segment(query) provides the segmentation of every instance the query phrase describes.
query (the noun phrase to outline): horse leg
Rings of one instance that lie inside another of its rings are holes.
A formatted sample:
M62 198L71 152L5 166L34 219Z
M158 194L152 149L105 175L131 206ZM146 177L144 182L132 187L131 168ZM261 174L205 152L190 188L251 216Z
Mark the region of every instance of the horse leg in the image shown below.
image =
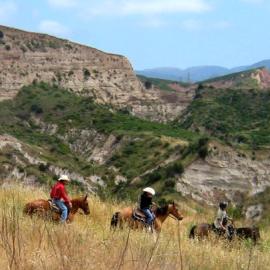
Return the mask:
M26 204L23 210L23 213L30 216L32 219L33 211L33 207L31 207L31 204Z
M158 233L162 232L161 231L161 226L162 226L161 222L159 222L156 218L152 226L152 230L153 228L152 232L156 231Z
M189 234L189 238L192 239L196 238L195 237L195 230L197 226L195 224L191 229Z
M110 228L113 229L114 227L114 230L117 226L119 222L119 216L120 212L115 212L117 213L114 213L112 217L111 222Z
M74 218L74 214L69 213L67 220L68 224L69 223L73 222Z

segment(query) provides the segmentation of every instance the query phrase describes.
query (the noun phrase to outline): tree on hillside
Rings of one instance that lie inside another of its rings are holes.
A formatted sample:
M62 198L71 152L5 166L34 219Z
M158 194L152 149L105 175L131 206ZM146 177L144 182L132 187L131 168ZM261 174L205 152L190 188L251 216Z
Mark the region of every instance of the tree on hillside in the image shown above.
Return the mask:
M152 88L152 83L149 81L145 81L144 85L146 89L148 89Z

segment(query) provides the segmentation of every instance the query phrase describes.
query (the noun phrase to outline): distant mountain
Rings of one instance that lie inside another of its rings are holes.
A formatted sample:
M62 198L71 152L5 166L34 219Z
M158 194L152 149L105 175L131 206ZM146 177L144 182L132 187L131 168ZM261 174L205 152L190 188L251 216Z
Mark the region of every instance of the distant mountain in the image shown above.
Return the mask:
M181 77L182 77L182 81L189 81L193 82L202 81L206 79L212 78L228 74L229 72L227 68L216 66L197 66L199 67L194 67L188 68L185 70L183 70Z
M268 60L264 60L251 65L237 67L229 69L224 67L218 66L202 66L192 67L185 69L180 69L172 67L165 67L149 69L141 70L135 72L139 75L142 75L148 77L164 79L171 80L187 82L195 82L207 80L213 78L247 70L261 67L265 67L270 70L270 59Z
M180 74L182 73L182 70L177 68L164 67L160 68L147 69L140 71L136 71L136 74L148 77L161 79L168 80L179 81L183 81Z
M251 68L266 67L268 69L270 69L270 59L266 60L263 60L252 65L249 67Z

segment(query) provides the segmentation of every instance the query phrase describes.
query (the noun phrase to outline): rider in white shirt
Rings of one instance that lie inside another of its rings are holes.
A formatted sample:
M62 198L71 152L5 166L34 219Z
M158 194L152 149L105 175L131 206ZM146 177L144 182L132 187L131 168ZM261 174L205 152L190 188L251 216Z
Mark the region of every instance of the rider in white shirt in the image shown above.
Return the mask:
M232 219L228 217L226 210L228 204L225 202L221 202L219 205L219 207L216 218L214 222L215 227L219 233L225 233L227 230L227 224L229 220L231 220Z

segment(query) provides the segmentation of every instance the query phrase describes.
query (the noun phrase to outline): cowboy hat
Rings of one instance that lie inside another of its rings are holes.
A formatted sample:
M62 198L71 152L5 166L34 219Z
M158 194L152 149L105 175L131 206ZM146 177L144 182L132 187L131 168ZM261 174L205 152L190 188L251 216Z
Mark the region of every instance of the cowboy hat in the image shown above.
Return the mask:
M143 189L143 191L151 194L154 196L155 194L155 190L154 189L150 187L147 187Z
M61 175L58 180L59 181L65 181L70 182L71 181L67 175Z

